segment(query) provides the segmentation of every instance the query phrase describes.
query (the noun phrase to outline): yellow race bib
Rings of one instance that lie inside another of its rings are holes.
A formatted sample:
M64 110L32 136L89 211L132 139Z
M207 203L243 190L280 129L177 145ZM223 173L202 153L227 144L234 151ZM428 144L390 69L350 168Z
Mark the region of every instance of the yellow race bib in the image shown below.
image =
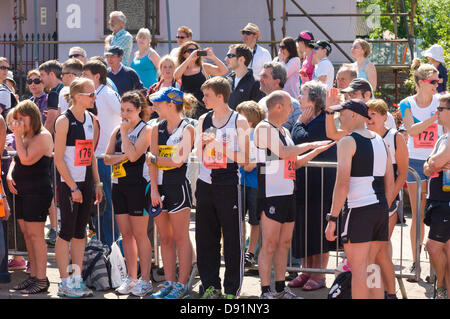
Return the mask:
M159 156L162 157L173 158L176 153L178 149L178 145L158 145L159 151ZM157 165L158 169L161 170L171 170L177 168L175 167L169 167L161 165Z
M124 167L123 166L124 162L125 163L129 161L127 160L124 161L113 165L112 170L111 178L121 178L126 176L126 172Z

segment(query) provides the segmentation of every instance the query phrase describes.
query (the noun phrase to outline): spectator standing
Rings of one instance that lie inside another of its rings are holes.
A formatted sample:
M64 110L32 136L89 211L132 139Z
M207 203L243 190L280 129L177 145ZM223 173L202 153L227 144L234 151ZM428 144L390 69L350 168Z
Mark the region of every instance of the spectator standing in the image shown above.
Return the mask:
M287 79L285 84L283 90L289 93L294 100L298 97L300 84L299 77L299 72L301 68L301 62L299 57L294 39L290 37L285 37L280 43L278 56L274 60L281 63L285 67L287 75L286 74Z
M8 111L17 104L17 101L14 93L9 86L5 84L8 77L8 73L10 65L8 60L4 57L0 57L0 111L3 117L5 118Z
M450 202L450 193L443 188L448 186L448 182L444 182L444 174L449 175L450 155L450 143L448 137L450 129L450 94L448 93L440 97L440 104L437 112L438 122L446 129L446 133L437 142L430 156L424 164L424 172L426 176L430 176L430 182L429 193L427 196L427 213L425 217L429 222L430 229L426 246L429 254L432 267L436 274L437 280L436 284L437 290L436 299L447 299L450 283L450 279L449 275L450 271L450 226L448 222L448 218L450 211L448 203Z
M266 103L268 95L273 92L279 90L283 90L285 84L287 79L287 75L286 70L282 64L277 62L270 62L265 64L261 72L260 77L260 90L267 95L257 103L265 110L267 116L268 109ZM298 100L291 97L291 102L293 110L290 114L288 120L282 125L290 131L301 113L300 105Z
M326 41L320 40L315 43L313 61L314 66L315 66L313 75L313 79L320 81L327 85L327 90L329 90L333 87L334 79L334 68L331 62L328 57L332 50L331 45Z
M68 58L70 59L74 58L80 60L84 65L87 61L87 54L85 50L83 48L79 47L72 47L69 51L69 53Z
M59 94L64 85L62 82L62 66L58 61L54 60L50 60L45 62L39 66L39 69L41 80L45 88L49 90L47 98L47 118L45 122L45 127L50 133L54 134L54 126L56 119L58 115Z
M351 50L352 57L354 57L356 61L354 65L357 71L357 77L365 79L369 81L371 85L374 92L376 91L377 87L377 72L375 67L373 63L372 64L368 58L371 52L370 45L366 40L360 39L356 39L353 43Z
M447 69L444 64L445 63L443 55L443 49L441 45L435 44L425 51L422 52L422 56L426 56L430 64L434 66L439 72L439 84L437 90L438 93L445 93L447 90L447 86L448 76Z
M120 47L116 46L111 46L105 54L109 65L108 72L108 76L115 84L118 90L119 95L122 96L125 92L135 90L140 90L144 91L145 89L137 73L132 69L128 67L122 63L123 55L123 51Z
M197 106L196 111L192 118L197 119L207 111L203 103L203 94L201 87L209 76L218 76L225 75L228 71L226 65L214 55L212 48L206 48L203 52L204 55L206 53L205 57L210 59L215 63L213 64L203 62L203 58L197 54L201 49L199 45L194 41L187 42L180 48L178 58L178 66L173 74L176 81L181 80L182 85L180 89L184 92L193 94L199 102Z
M133 43L133 37L129 32L125 30L125 26L127 19L123 12L119 11L114 11L110 13L109 20L109 24L110 30L114 33L105 39L105 51L108 51L111 46L116 46L120 47L123 51L123 59L122 63L128 67L130 64L130 59Z
M230 46L227 54L225 60L228 67L232 72L226 77L230 84L232 91L228 103L231 109L235 110L239 103L252 100L257 102L266 95L259 89L260 86L259 81L256 81L253 75L253 71L247 67L252 59L252 53L249 47L244 44L236 44Z
M425 162L430 155L437 140L443 133L442 126L437 123L438 115L437 108L439 105L439 95L437 95L437 89L439 82L438 72L436 68L429 64L422 64L420 60L415 58L411 67L414 72L414 80L417 94L406 98L400 102L400 110L404 124L407 130L409 137L408 143L409 159L409 167L412 167L420 175L422 186L421 201L422 207L416 207L417 199L417 188L416 181L413 175L409 173L406 181L411 204L412 218L412 223L410 231L410 236L413 260L416 261L416 222L421 223L421 234L419 251L420 253L424 235L424 227L423 220L417 221L416 216L417 209L421 209L422 217L424 212L428 187L428 178L424 173L423 167ZM415 272L415 261L411 267L411 272Z
M48 291L50 284L46 276L47 258L47 247L44 238L44 228L48 213L53 197L51 177L51 160L53 149L53 142L52 135L43 128L40 112L36 105L29 99L18 104L13 112L13 119L10 129L14 134L17 153L9 169L7 181L11 193L15 194L15 214L25 239L30 265L30 277L13 288L24 294L35 294ZM33 182L29 183L32 177Z
M167 88L172 87L179 89L181 88L180 82L175 80L174 76L174 72L176 68L175 60L169 55L164 55L160 60L159 66L160 80L156 83L151 86L148 91L147 96L148 98L152 94L160 90L163 90Z
M307 180L305 180L306 168L300 168L296 173L296 215L292 247L293 258L302 258L302 266L306 268L314 268L323 269L327 267L329 256L329 246L324 234L326 224L325 218L331 207L333 189L336 177L336 168L323 168L323 177L321 168L308 168ZM326 140L325 117L326 96L327 90L326 85L321 82L315 80L302 84L300 99L302 113L291 132L293 141L295 145L312 142ZM303 273L289 283L288 287L300 287L307 292L325 287L325 278L324 274ZM336 146L333 146L316 157L314 161L337 162ZM305 189L309 190L305 198ZM308 244L305 249L305 240Z
M62 82L64 86L59 93L59 103L58 107L61 114L65 112L69 107L69 102L65 97L70 91L70 85L73 80L81 76L83 68L83 63L77 59L73 58L66 61L62 64Z
M348 87L351 81L357 78L357 73L355 69L352 64L343 64L338 71L336 75L336 87L340 90L344 89Z
M296 39L299 56L302 60L302 67L299 73L301 82L300 85L307 82L312 80L313 77L314 67L312 60L314 53L314 38L313 34L309 31L302 31Z
M257 41L261 38L261 34L258 26L252 23L248 23L241 31L243 43L247 45L252 51L253 57L248 67L253 70L253 74L256 80L259 80L259 77L265 63L272 61L271 55L268 50L257 44Z
M136 51L130 67L135 70L143 84L146 89L147 89L152 85L157 82L157 76L160 59L159 54L151 47L151 43L152 37L149 29L145 28L141 28L138 32L136 36L138 47L138 51Z
M176 36L178 47L172 49L170 53L170 56L176 61L178 58L179 49L187 42L192 41L192 31L189 27L185 26L180 26L177 31L177 36Z
M44 90L44 86L40 78L40 72L37 70L30 70L27 75L26 82L29 90L32 95L29 99L37 105L41 114L41 119L44 124L46 120L47 108L47 94Z
M89 60L83 67L83 77L90 79L93 81L96 92L96 100L97 116L100 126L100 130L98 144L94 154L98 156L106 153L106 149L108 145L110 137L114 129L119 126L121 121L120 96L112 89L107 84L106 78L107 76L107 70L102 62L95 60ZM105 244L109 246L119 237L120 233L117 225L114 221L112 215L111 175L111 167L105 164L103 158L98 158L97 161L100 179L103 184L103 189L106 200L106 206L104 214L100 217L100 221L94 216L94 225L98 234L99 223L101 232L99 239ZM115 236L113 238L113 226Z

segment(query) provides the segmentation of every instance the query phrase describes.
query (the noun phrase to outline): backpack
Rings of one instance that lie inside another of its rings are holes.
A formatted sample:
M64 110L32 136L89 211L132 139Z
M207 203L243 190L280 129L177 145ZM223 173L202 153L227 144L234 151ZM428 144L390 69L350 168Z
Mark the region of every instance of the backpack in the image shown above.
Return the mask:
M328 299L352 299L351 290L351 284L352 276L350 271L346 271L341 273L336 277L336 278L331 287L328 294Z
M101 241L97 240L91 240L86 246L86 247L83 259L83 263L82 276L83 280L88 287L93 288L98 291L101 290L107 290L112 287L111 282L111 267L108 258L110 251L108 246L104 245Z

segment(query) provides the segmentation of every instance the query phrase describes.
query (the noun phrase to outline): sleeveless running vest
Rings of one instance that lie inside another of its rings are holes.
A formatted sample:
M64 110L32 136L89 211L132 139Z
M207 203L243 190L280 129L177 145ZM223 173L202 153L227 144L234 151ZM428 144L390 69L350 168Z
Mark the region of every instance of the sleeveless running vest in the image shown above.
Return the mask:
M112 182L116 184L132 184L147 183L149 179L148 167L145 161L146 157L144 152L139 158L139 159L134 162L127 160L121 163L115 164L113 167L113 175ZM128 135L131 143L135 143L139 136L141 132L147 124L141 120L136 126ZM115 153L120 154L124 153L122 146L122 142L120 129L116 132Z
M443 170L437 175L435 174L430 177L430 181L428 184L428 190L427 199L431 200L447 202L450 204L450 192L445 192L442 190L443 180ZM448 133L440 137L436 145L436 151L438 151L441 146L446 144L448 137Z
M177 152L184 133L184 129L189 123L187 119L182 119L176 129L170 134L167 129L167 120L161 121L158 125L158 140L159 156L164 157L173 157ZM172 167L166 167L158 165L158 185L170 185L174 184L178 185L182 185L186 179L187 163L185 162L180 168Z
M355 132L349 134L355 140L356 146L356 150L352 160L349 188L347 199L347 208L354 208L366 206L378 203L385 198L384 176L386 171L387 154L385 144L382 138L377 134L372 138L367 138Z
M295 181L295 158L289 159L281 159L268 148L262 149L257 147L257 165L258 187L258 198L264 198L276 196L284 196L291 195L294 193ZM287 129L283 127L285 135L282 134L278 129L280 141L286 146L291 146L295 145L288 133ZM268 123L273 126L270 122L266 121ZM289 175L289 173L293 173L293 175Z

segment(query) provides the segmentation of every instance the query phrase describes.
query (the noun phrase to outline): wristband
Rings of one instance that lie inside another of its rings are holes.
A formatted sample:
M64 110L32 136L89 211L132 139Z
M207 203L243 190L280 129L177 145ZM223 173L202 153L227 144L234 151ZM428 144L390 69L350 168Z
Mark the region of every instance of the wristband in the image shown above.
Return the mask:
M103 187L103 183L101 182L96 183L94 184L96 188L97 187Z
M70 189L71 193L75 193L74 192L80 189L79 188L78 185L73 191L71 188L71 191Z
M326 215L326 220L328 221L337 222L338 218L339 217L335 217L330 214L332 213L330 213Z

